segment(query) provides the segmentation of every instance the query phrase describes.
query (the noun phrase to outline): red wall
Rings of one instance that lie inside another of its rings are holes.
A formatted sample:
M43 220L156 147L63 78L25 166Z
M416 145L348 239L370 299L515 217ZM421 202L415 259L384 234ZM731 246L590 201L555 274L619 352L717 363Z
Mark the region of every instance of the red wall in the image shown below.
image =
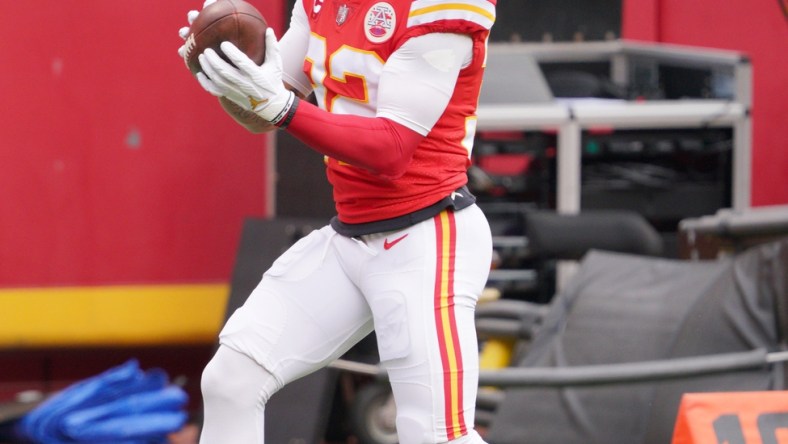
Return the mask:
M751 57L754 75L752 120L753 124L752 174L751 197L754 206L788 203L788 20L781 11L780 2L775 0L724 0L624 0L623 38L742 51Z
M0 287L126 283L228 281L244 216L264 216L266 190L264 177L266 153L265 138L246 133L221 111L213 97L202 91L175 52L181 43L176 31L185 24L186 10L201 7L202 0L178 1L30 0L3 3L4 26L0 27L2 106L0 124ZM258 2L258 7L280 33L283 17L280 2Z

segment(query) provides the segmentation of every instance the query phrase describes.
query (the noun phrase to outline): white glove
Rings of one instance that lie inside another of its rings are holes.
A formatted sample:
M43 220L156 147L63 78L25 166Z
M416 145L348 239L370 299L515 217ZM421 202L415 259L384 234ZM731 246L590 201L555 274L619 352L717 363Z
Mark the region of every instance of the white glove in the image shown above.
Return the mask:
M181 38L185 41L188 36L190 27L198 15L200 11L196 10L190 10L187 14L187 21L189 26L186 26L179 29L178 33ZM178 53L182 60L185 56L186 49L184 44L178 48ZM217 0L205 0L202 9L217 1Z
M252 111L268 122L277 124L287 117L290 110L296 101L295 94L285 88L282 78L282 61L276 36L270 27L266 32L266 49L264 62L260 67L233 44L229 42L223 42L220 47L223 52L235 66L224 61L215 51L208 49L197 57L204 72L197 75L198 80L205 90L216 96L225 96L244 109Z

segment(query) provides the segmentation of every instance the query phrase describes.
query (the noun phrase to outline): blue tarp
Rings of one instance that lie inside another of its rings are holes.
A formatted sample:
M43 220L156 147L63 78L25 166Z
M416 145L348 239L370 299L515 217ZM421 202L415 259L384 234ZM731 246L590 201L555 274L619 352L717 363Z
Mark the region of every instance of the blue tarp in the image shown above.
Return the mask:
M64 443L149 444L165 442L167 434L177 431L185 424L187 417L184 408L188 400L187 394L180 388L169 383L168 375L161 369L142 370L136 360L132 359L121 365L89 378L78 382L55 394L43 402L19 420L16 427L16 433L20 440L35 443L57 444Z

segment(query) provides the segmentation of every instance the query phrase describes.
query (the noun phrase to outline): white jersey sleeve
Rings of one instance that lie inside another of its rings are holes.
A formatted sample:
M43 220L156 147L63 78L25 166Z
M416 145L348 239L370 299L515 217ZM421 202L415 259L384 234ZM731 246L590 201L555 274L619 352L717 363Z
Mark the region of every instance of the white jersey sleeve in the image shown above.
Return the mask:
M472 38L467 35L443 33L431 33L409 39L389 57L381 74L378 96L377 117L384 117L400 124L422 135L427 135L443 113L452 96L460 70L471 62L472 54Z
M307 17L301 0L296 0L291 16L290 24L288 29L279 41L280 51L283 63L283 80L294 88L300 93L307 97L311 93L312 87L303 70L304 59L307 52L310 32Z

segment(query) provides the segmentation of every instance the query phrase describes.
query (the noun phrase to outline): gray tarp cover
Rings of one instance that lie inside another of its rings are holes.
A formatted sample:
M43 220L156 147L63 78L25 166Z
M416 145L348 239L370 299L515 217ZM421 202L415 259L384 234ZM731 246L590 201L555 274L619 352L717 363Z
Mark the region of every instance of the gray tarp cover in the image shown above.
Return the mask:
M594 251L585 256L577 274L551 304L551 310L524 358L517 365L528 367L559 367L644 361L742 351L763 347L772 352L778 348L777 306L784 310L788 288L788 238L753 248L733 258L716 261L694 262ZM670 442L681 394L688 392L771 390L784 388L782 367L768 371L750 371L664 382L561 389L527 388L508 389L489 430L487 440L492 444L664 444Z

